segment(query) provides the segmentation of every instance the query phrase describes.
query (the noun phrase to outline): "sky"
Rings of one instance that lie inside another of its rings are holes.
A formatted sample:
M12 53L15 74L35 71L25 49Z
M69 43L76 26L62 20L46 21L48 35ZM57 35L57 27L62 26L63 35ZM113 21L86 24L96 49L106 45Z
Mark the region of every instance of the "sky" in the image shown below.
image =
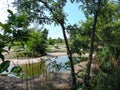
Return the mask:
M66 25L71 24L72 24L72 25L76 23L79 24L78 22L81 21L85 21L85 17L83 13L79 8L79 4L75 3L71 4L73 3L70 3L70 0L66 0L68 1L65 7L64 8L64 12L66 13L67 17ZM14 11L15 10L10 3L15 0L0 0L0 22L5 22L6 19L7 21L7 17L8 13L7 15L7 10L8 8ZM63 38L63 36L62 31L60 26L54 26L54 24L50 25L45 25L45 29L46 27L49 31L49 33L48 37L56 38L61 37L59 38ZM9 6L8 4L9 2Z

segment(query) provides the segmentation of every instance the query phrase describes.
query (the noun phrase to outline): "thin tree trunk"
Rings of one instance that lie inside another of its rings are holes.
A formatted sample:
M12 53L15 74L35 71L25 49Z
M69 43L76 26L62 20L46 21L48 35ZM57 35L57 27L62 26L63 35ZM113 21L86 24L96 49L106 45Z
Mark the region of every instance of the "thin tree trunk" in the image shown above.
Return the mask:
M99 10L97 10L94 15L94 20L92 28L91 39L90 44L89 55L87 67L85 76L84 81L85 86L84 84L84 90L92 90L92 87L91 87L89 82L90 78L91 65L93 57L94 45L94 40L96 29L97 19L99 14ZM100 7L101 1L102 0L98 0L98 7Z
M72 78L73 90L77 90L77 84L76 77L75 73L73 60L72 56L72 52L70 50L67 37L66 35L65 28L64 24L60 23L61 27L62 27L63 33L64 38L67 50L67 54L70 61L71 72Z
M89 80L90 80L90 70L91 70L92 57L93 59L94 37L95 37L95 31L96 31L96 23L97 23L97 12L94 19L93 30L91 35L90 49L89 49L89 58L88 58L88 65L87 66L86 74L85 73L84 84L85 84L85 88L89 88L87 90L92 90L90 89ZM86 89L85 90L86 90Z

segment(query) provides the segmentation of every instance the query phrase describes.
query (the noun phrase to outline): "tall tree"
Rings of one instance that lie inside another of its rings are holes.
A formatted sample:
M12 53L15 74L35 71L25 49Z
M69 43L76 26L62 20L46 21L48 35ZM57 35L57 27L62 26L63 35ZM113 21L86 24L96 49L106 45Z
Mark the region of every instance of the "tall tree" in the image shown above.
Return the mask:
M95 18L94 19L92 27L91 37L89 51L89 55L87 67L85 76L84 81L84 90L91 90L92 89L89 82L90 78L90 73L92 60L93 56L94 46L94 40L96 29L97 20L100 13L100 11L102 3L106 3L106 0L70 0L73 2L74 1L78 2L82 2L83 6L82 4L82 7L86 16L87 17L91 15Z
M73 90L76 90L77 88L76 77L75 73L73 60L72 57L72 53L69 46L68 40L66 34L65 21L66 17L65 19L66 16L63 11L63 7L64 7L67 1L65 0L24 0L26 1L20 0L16 0L15 4L17 5L19 10L17 11L23 11L21 12L25 11L30 21L33 20L35 21L36 19L40 24L47 23L48 23L49 25L50 21L55 22L55 24L60 25L62 29L65 42L67 50L68 57L70 61L71 71L72 78L73 80L72 79L73 86ZM46 12L46 11L48 11L47 15Z
M90 85L89 83L90 77L90 73L92 60L92 56L94 49L94 43L95 39L94 39L97 28L96 28L98 20L98 18L100 15L104 15L105 17L106 13L102 13L105 9L107 7L107 3L111 0L70 0L72 1L81 2L82 4L82 9L83 9L86 16L87 17L91 17L92 16L94 20L93 21L92 30L91 34L91 38L89 52L88 65L87 66L85 78L84 77L85 90L88 89L89 89ZM113 0L113 2L117 2L117 0Z

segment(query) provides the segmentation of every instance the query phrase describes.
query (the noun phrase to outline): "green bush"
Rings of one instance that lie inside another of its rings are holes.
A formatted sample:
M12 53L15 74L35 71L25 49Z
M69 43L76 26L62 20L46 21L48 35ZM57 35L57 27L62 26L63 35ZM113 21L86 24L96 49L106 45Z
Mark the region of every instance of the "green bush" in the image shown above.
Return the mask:
M102 72L99 73L97 77L97 84L94 90L119 90L120 88L120 69L119 71L115 71L110 74Z
M29 41L26 42L26 53L25 54L29 56L41 56L46 54L46 50L47 46L46 41L43 37L43 35L41 31L36 31L38 32L32 31L31 32L31 36L32 36Z
M103 64L102 62L99 68L100 69L98 74L94 77L91 77L91 84L93 88L93 90L120 90L120 68L119 63L120 62L114 61L114 63L110 63L110 62L111 61L107 62L105 60ZM114 66L115 63L116 62L118 63L115 65Z
M48 44L51 45L52 45L56 44L56 40L51 38L48 39Z

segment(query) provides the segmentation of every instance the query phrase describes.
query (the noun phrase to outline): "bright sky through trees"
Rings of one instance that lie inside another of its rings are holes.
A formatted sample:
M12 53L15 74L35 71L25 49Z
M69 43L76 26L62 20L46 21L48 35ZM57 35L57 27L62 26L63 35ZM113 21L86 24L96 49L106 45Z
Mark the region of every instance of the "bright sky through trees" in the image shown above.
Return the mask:
M74 4L70 3L70 0L68 0L68 1L64 9L64 13L65 12L67 16L67 20L66 24L73 24L77 23L77 25L79 21L84 20L85 20L85 17L83 13L79 8L79 5L75 3ZM1 17L0 22L5 22L6 19L7 21L7 14L8 16L7 10L8 8L14 11L16 10L14 9L13 8L11 4L12 1L15 1L13 0L0 0L0 10L1 12L0 19ZM53 24L51 25L45 25L45 26L49 31L50 29L49 33L49 37L56 38L61 37L59 38L63 38L62 33L62 31L60 27L58 26L54 26Z

